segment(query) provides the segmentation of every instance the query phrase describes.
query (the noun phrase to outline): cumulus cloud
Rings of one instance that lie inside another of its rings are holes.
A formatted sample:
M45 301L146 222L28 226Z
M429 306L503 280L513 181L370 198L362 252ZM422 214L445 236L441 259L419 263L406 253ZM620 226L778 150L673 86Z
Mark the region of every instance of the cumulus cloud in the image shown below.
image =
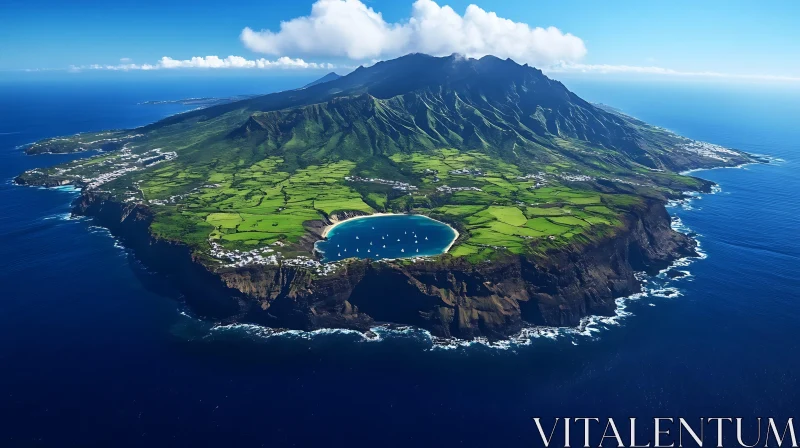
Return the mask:
M542 28L500 17L473 4L468 6L462 16L448 5L440 6L432 0L417 0L413 3L410 19L395 23L387 23L380 13L358 0L318 0L312 7L310 15L282 22L279 31L243 29L240 37L245 46L254 51L272 55L287 54L319 55L343 57L358 60L391 57L411 52L421 52L439 56L459 53L471 57L479 57L489 54L504 58L509 57L521 63L545 66L561 62L577 62L587 53L586 47L580 38L553 27Z
M104 65L96 64L80 66L73 66L69 69L73 71L90 70L108 70L117 71L175 69L189 69L194 68L209 69L330 69L337 67L330 63L307 62L302 59L293 59L285 56L274 60L261 59L250 60L240 56L230 56L223 58L213 56L195 57L186 60L175 59L166 56L161 58L156 64L144 64L124 63L113 65Z
M800 77L790 76L759 74L744 74L726 73L710 71L682 71L656 66L611 65L601 64L560 63L544 69L546 73L574 73L597 74L624 74L647 75L659 75L677 77L708 78L715 78L762 81L779 81L800 82Z

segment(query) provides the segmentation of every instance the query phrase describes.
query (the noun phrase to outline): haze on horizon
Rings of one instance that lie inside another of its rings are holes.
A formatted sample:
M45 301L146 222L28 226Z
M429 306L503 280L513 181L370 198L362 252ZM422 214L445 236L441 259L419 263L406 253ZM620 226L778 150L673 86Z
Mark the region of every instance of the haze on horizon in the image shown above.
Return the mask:
M227 71L305 72L345 74L357 67L417 51L438 56L459 53L474 58L489 54L533 65L550 74L575 74L592 77L678 78L800 83L800 61L790 55L800 53L800 33L791 21L800 13L800 4L789 1L773 2L769 8L742 1L729 2L714 0L700 4L683 0L660 5L623 0L610 5L583 0L530 2L512 1L495 4L484 1L439 0L387 1L340 0L244 2L223 6L209 0L190 3L182 0L168 4L147 0L133 4L90 1L77 5L47 0L8 4L0 21L0 43L5 56L0 63L0 77L51 71L61 76L92 71L100 72Z

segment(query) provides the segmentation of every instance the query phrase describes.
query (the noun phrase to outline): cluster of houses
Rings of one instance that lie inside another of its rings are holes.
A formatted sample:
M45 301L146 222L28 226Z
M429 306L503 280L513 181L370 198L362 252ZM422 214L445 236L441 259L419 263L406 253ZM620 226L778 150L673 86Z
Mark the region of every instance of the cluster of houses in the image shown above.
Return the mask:
M386 185L390 185L394 189L402 191L413 191L418 190L418 187L404 182L377 178L364 178L357 176L346 176L344 180L351 182L359 182L376 183Z
M91 145L102 143L115 143L130 140L144 136L144 134L130 134L132 135L127 135L119 137L113 138L105 138L87 142L81 142L82 144ZM106 135L110 135L112 133L108 132L106 133L98 134L98 136ZM69 140L68 138L63 140Z
M294 258L282 258L280 253L269 247L260 247L249 251L231 250L227 250L215 241L210 241L211 248L210 255L215 258L222 261L227 261L227 263L223 263L223 267L242 267L256 265L276 265L280 264L284 266L300 267L312 270L319 275L326 275L335 271L338 266L334 263L323 263L310 257L304 256L298 256ZM282 242L278 241L272 244L279 247L284 246Z
M559 177L564 180L574 182L585 182L592 181L595 179L592 177L587 175L577 174L560 174Z
M283 265L288 266L301 267L313 270L317 275L326 275L335 271L339 266L335 263L322 263L319 261L306 256L299 256L295 258L282 260Z
M432 181L435 183L439 182L441 180L438 176L438 170L437 170L426 168L423 173L426 175L432 175L433 177Z
M151 166L166 161L177 158L177 153L173 151L164 152L159 148L153 149L141 154L133 154L127 146L121 149L118 156L103 162L104 165L112 165L114 170L101 173L95 177L84 177L80 179L88 188L93 189L118 178L128 173L142 169L143 166ZM63 170L59 174L66 174L67 170ZM79 168L83 165L78 165L72 168Z
M464 175L479 176L483 176L484 174L481 170L477 169L465 168L461 168L463 169L458 169L449 171L449 174L454 175Z
M530 174L523 176L518 177L518 180L535 180L534 184L529 188L533 189L537 189L547 185L547 174L543 172L539 172L534 174Z
M248 251L232 250L227 250L215 241L210 241L211 246L210 255L216 259L230 261L223 266L230 267L242 267L248 265L258 264L263 265L271 265L278 264L278 255L273 249L262 247Z
M173 151L164 151L160 148L151 149L141 154L136 154L131 151L130 143L126 143L114 156L97 163L97 166L106 168L106 170L90 177L80 173L87 165L79 163L62 168L58 167L54 169L54 174L58 176L68 176L82 183L89 189L96 189L103 185L129 173L137 171L150 166L177 158L177 153ZM151 201L157 204L173 203L186 195L180 195L161 201ZM125 202L132 202L137 200L137 192L125 192ZM86 159L89 161L102 156L98 155ZM98 169L92 168L95 173Z
M533 174L529 174L517 177L518 180L535 180L534 184L529 188L533 189L537 189L545 186L549 183L548 179L551 175L544 172L540 172ZM579 174L559 174L555 176L567 181L578 182L586 182L595 180L595 178L590 176ZM644 186L644 184L635 182L634 181L618 178L599 178L614 182L637 186Z
M183 199L189 196L192 193L185 193L183 194L173 195L166 199L161 200L157 199L152 199L147 202L153 205L165 205L174 204Z
M722 161L727 161L728 159L724 155L736 155L736 152L727 148L717 145L705 142L691 140L680 147L687 151L692 152L701 156Z
M624 179L618 178L611 178L610 181L635 186L645 186L645 184L639 183Z
M116 179L130 172L136 171L140 168L133 166L126 166L113 171L103 173L93 178L85 177L80 180L87 184L87 188L94 189L106 183Z
M445 185L436 188L437 192L446 193L453 193L461 191L482 191L480 188L472 186L473 187L452 187Z
M86 145L87 147L82 146L78 148L81 151L86 151L94 149L87 146L105 143L117 143L145 136L142 134L133 134L114 138L102 138L97 140L84 142L78 141L78 145ZM63 141L67 141L71 142L80 137L81 134L77 134L73 137L59 137L46 139L30 145L31 148L50 144L54 142ZM112 135L112 132L103 133L97 134L97 136Z

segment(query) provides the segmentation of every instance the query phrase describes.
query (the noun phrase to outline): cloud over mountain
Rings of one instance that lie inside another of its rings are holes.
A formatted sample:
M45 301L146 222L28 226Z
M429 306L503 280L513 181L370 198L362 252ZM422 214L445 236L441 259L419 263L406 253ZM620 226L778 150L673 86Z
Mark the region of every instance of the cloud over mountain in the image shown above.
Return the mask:
M243 29L240 37L245 46L254 51L274 55L302 55L347 57L356 60L384 58L411 52L420 52L435 55L463 54L474 58L490 54L504 58L509 57L519 62L543 66L561 62L576 62L588 52L582 39L553 27L541 28L500 17L473 4L468 6L462 16L449 6L440 6L432 0L417 0L413 3L410 19L395 23L386 22L380 13L358 0L318 0L312 7L311 14L282 22L279 31Z

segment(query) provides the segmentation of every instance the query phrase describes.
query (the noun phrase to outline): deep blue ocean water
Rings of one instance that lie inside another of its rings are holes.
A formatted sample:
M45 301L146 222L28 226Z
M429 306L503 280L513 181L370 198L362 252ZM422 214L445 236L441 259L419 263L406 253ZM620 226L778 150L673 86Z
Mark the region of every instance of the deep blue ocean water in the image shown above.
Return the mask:
M412 215L386 215L367 218L354 218L341 223L330 229L325 240L317 243L316 248L323 253L324 262L336 261L352 257L377 259L389 259L442 254L456 238L456 232L448 225L424 216Z
M697 234L708 257L685 267L692 276L674 281L652 279L649 289L676 288L678 296L653 292L626 304L623 318L593 324L590 331L534 338L531 343L502 349L476 345L447 349L434 347L426 335L411 331L370 340L348 333L273 335L251 326L216 327L191 318L167 283L142 267L104 231L85 220L66 219L74 192L15 187L5 182L24 169L61 162L75 156L24 156L16 146L42 137L143 124L183 109L179 106L143 106L136 102L184 97L252 93L259 86L193 80L189 82L107 83L0 84L0 367L0 446L304 446L315 444L365 446L540 446L532 417L573 416L626 417L683 416L792 416L800 402L800 338L796 337L800 307L800 210L798 164L800 149L800 93L797 88L565 81L579 94L694 138L784 159L781 163L696 173L720 184L722 191L670 210ZM264 84L263 91L289 87Z

